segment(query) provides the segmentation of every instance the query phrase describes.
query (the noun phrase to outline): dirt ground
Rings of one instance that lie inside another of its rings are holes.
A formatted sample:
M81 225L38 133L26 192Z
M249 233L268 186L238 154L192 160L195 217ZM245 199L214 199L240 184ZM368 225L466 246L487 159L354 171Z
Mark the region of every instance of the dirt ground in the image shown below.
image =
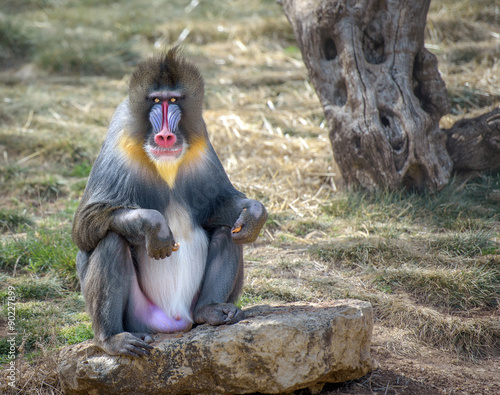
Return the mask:
M468 359L464 354L460 355L434 346L427 345L417 340L411 330L384 325L376 313L372 337L371 355L376 369L369 374L359 379L344 383L325 385L320 394L324 395L335 394L394 394L426 395L443 394L477 394L486 395L500 394L500 355L488 358ZM261 242L247 249L248 259L255 259L247 263L247 282L254 280L254 272L262 271L268 265L274 268L279 266L279 262L305 262L309 259L298 246L276 249ZM354 283L347 285L350 279L344 276L336 280L336 286L345 285L352 290L356 288L357 279L351 279ZM321 279L323 275L331 277L335 275L319 270L315 275L315 279ZM296 395L309 395L308 390L297 391ZM490 311L487 315L496 313Z
M378 368L370 374L358 380L337 385L331 384L325 386L321 394L403 394L420 395L443 394L476 394L487 395L500 394L500 358L466 361L452 354L434 349L408 341L394 341L400 337L399 331L379 325L375 325L372 342L372 357L375 361Z

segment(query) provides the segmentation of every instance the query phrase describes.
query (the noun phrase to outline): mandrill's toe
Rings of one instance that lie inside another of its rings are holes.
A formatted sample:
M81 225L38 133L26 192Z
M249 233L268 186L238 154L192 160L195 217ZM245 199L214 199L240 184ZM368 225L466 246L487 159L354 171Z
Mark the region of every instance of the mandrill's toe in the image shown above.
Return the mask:
M229 324L233 324L244 319L244 312L233 304L229 303L223 303L219 304L213 304L204 306L194 313L194 321L199 324L207 323L214 326L218 325Z
M154 348L150 344L153 340L151 336L146 334L142 335L142 339L131 333L127 332L123 332L110 337L102 341L98 341L98 343L109 355L124 355L132 357L136 357L147 356L151 354L150 350Z

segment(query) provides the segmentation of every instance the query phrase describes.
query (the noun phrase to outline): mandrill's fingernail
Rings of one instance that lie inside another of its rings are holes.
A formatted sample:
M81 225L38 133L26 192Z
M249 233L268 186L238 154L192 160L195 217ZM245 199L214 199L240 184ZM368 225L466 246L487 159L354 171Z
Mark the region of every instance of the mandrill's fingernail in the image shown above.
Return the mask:
M172 246L172 251L178 251L180 246L179 243L175 243L173 247Z
M239 227L235 227L232 231L232 233L237 233L241 231L242 227L243 226L237 226Z

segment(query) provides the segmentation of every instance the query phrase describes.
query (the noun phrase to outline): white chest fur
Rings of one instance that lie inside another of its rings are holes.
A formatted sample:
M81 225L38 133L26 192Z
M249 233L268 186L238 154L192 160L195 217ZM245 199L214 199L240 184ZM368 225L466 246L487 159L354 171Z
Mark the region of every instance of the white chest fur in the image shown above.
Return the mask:
M139 280L142 290L153 303L164 310L170 316L192 320L190 311L192 302L201 284L206 264L208 248L208 239L205 231L199 226L195 226L188 212L179 203L173 202L168 205L165 216L175 240L180 246L179 250L163 260L156 260L149 257L145 251L141 255L139 273Z

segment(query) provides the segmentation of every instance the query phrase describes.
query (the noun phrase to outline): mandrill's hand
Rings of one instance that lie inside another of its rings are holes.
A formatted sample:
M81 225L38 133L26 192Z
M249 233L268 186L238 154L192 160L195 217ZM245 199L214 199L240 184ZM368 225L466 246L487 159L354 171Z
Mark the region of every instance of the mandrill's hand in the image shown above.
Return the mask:
M244 199L241 205L242 209L240 215L234 224L231 230L233 242L237 244L248 243L254 242L257 238L262 227L267 219L267 212L262 203L252 199Z
M175 242L175 241L169 227L166 223L161 224L157 224L155 227L147 229L145 233L146 249L149 256L155 259L163 259L171 255L173 251L177 251L179 248L179 244Z
M180 247L175 241L171 231L164 216L159 211L148 209L120 209L115 212L110 226L111 230L124 237L133 245L145 245L148 255L155 259L162 259L171 255L173 251L177 251Z

